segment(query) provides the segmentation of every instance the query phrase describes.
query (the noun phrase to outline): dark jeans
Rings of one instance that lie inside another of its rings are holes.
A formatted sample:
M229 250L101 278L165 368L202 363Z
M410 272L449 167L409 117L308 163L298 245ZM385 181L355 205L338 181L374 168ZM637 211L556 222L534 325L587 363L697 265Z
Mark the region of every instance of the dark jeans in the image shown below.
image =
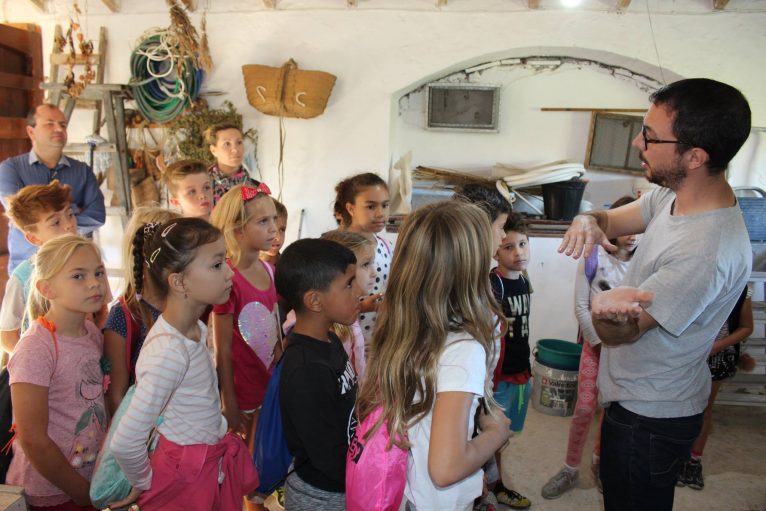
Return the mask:
M602 437L600 467L600 476L603 487L605 511L672 511L676 480L683 465L690 455L691 446L702 429L703 414L686 417L661 419L642 416L629 411L617 403L613 403L606 409L602 427Z

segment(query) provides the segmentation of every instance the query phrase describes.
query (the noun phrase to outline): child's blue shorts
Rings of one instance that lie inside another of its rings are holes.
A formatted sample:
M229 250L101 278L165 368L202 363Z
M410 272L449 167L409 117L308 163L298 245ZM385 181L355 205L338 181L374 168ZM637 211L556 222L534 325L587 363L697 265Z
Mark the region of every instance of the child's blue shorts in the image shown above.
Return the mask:
M504 410L505 414L511 421L510 429L515 433L520 433L523 428L526 416L532 389L532 378L526 384L517 384L506 382L498 382L494 394L494 398Z

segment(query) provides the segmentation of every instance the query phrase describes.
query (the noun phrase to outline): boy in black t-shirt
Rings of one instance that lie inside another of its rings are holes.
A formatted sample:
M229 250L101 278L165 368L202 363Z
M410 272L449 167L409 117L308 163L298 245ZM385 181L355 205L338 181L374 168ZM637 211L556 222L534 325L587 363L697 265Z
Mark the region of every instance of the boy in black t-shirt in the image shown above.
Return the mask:
M497 267L490 273L490 281L495 295L508 322L508 330L501 342L500 357L494 373L495 392L493 397L504 409L506 414L511 420L511 430L517 435L522 432L531 393L531 376L529 334L530 297L532 290L526 271L530 256L529 243L525 221L519 214L511 214L504 226L505 235L496 253ZM494 490L499 502L507 505L514 509L526 509L532 504L526 497L504 487L501 480ZM498 455L498 465L502 474Z
M275 282L277 290L296 314L296 323L288 337L288 347L285 351L280 383L280 402L285 438L294 458L295 471L286 481L285 508L291 510L345 510L345 469L347 446L357 423L353 412L357 389L357 378L341 343L330 329L333 323L350 325L358 318L360 300L364 292L356 282L356 258L350 250L332 241L316 239L302 239L288 246L282 255L276 269Z

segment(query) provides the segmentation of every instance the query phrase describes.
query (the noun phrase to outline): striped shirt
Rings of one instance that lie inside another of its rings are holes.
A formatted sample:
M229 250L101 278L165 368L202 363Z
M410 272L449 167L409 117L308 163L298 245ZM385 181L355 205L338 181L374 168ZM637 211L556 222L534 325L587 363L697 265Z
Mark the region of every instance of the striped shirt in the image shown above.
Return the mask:
M207 329L203 323L198 322L202 333L199 342L191 341L169 324L161 314L148 334L138 360L136 368L136 389L127 411L118 424L110 446L114 456L131 485L144 491L151 487L152 473L146 443L159 416L164 416L157 430L169 440L180 445L204 444L213 445L218 443L227 432L227 423L221 412L217 378L206 343Z

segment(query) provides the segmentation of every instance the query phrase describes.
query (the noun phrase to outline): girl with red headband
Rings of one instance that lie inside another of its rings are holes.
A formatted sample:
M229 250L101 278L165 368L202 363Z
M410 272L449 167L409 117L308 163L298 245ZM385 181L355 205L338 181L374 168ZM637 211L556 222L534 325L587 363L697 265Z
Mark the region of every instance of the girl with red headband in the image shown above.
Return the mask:
M257 411L262 403L276 350L278 355L281 351L276 288L274 284L273 267L259 258L260 252L270 249L278 233L276 208L267 186L262 183L256 187L241 185L235 186L225 193L213 212L211 223L223 232L227 250L228 263L234 272L232 291L228 301L213 308L213 328L216 363L222 396L222 408L230 429L243 435L248 443L252 440Z

